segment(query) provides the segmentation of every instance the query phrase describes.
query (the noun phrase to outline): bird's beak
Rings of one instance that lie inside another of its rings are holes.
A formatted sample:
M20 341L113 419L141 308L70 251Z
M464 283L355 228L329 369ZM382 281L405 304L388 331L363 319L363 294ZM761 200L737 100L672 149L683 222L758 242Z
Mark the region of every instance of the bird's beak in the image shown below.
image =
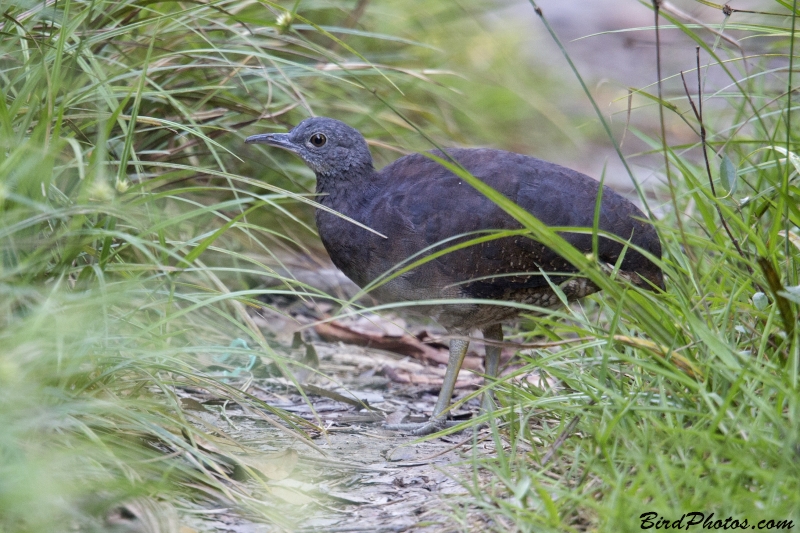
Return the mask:
M288 151L296 153L298 151L297 147L290 139L290 135L287 133L272 133L268 134L260 134L247 137L245 141L248 144L266 144L287 150Z

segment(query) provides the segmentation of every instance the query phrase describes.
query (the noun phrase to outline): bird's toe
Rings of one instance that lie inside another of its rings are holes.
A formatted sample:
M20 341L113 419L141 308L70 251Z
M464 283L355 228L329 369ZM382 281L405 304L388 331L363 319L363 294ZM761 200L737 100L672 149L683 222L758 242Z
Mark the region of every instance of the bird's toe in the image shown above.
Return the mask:
M449 427L455 426L458 422L454 421L448 421L442 418L433 418L428 421L420 423L410 423L384 424L383 428L388 430L405 432L417 436L423 436L435 433Z

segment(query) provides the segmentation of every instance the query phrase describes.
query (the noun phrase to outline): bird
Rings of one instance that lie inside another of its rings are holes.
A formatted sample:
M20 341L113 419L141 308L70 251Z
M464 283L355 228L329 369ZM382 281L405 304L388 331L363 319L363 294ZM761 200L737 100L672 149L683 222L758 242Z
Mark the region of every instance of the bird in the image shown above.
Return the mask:
M328 117L308 117L286 133L262 133L245 138L247 144L264 144L286 150L300 157L315 174L318 207L315 216L319 236L334 265L360 287L371 287L370 294L382 303L448 300L410 308L434 319L450 333L448 365L438 398L428 422L386 425L390 429L425 435L444 430L456 380L468 347L470 333L480 329L485 340L485 378L489 384L497 378L503 334L502 323L519 315L520 307L484 304L479 300L523 303L542 308L556 308L562 303L555 284L570 302L600 290L557 252L521 232L467 246L444 253L390 278L384 275L398 266L496 230L522 230L521 223L435 158L453 161L550 227L593 228L600 183L584 174L534 157L491 148L451 148L403 156L377 171L364 135L345 123ZM661 258L661 243L655 228L636 205L608 187L602 186L598 228L625 240L629 245L601 236L596 249L600 263L618 267L618 276L645 290L664 290L664 276L654 260ZM559 232L562 238L586 255L593 252L592 232ZM483 396L482 411L491 411L495 405L488 391Z

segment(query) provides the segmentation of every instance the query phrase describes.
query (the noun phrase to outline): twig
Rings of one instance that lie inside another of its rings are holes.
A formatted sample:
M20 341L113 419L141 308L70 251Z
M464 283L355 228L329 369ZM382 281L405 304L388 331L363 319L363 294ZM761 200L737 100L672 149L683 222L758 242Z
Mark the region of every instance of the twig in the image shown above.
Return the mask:
M777 13L739 9L731 7L729 4L722 4L722 5L711 2L707 0L696 0L697 2L713 8L720 9L726 16L730 16L733 13L738 13L759 14L764 15L785 17L785 14L781 13Z
M690 94L683 71L681 71L681 77L686 94L695 116L699 123L701 143L706 169L712 195L715 201L714 204L722 225L737 251L745 262L745 266L751 275L753 270L747 262L747 258L742 250L738 241L732 233L717 202L717 196L710 166L710 162L708 156L707 136L703 118L702 103L703 99L702 92L702 84L700 72L700 49L699 45L696 50L698 93L698 104L696 106Z
M736 40L724 34L724 32L716 29L696 18L682 11L677 7L666 1L662 1L660 7L662 11L666 11L676 17L698 25L702 27L719 38L726 41L739 50L742 57L744 60L745 54L743 47ZM723 13L727 18L735 11L731 8L721 8Z
M358 0L356 5L343 22L341 27L348 28L354 28L358 23L358 22L363 15L370 0ZM340 43L334 42L330 49L330 51L334 53L338 51L341 47Z
M694 262L694 258L686 236L679 210L674 186L670 170L669 155L666 138L666 132L664 114L661 63L660 30L659 31L660 8L663 0L652 0L654 11L657 61L657 83L659 106L659 115L662 149L664 154L665 172L670 193L670 196L678 227L684 247L685 252Z
M623 146L630 126L630 121L632 109L633 90L629 88L628 92L626 121L625 126L622 137L619 144L620 148Z
M355 27L360 19L363 15L370 0L358 0L357 4L354 9L350 12L348 16L345 20L342 25L347 28L351 28Z
M583 415L578 413L570 422L567 427L563 430L541 461L541 466L543 467L547 465L558 450L569 437L574 430ZM586 406L591 406L595 404L595 400L591 400Z
M797 16L797 0L793 0L792 21L790 39L789 62L787 88L786 127L786 147L787 153L786 170L783 177L782 184L782 193L781 197L785 205L783 214L785 225L784 229L787 235L784 252L787 258L791 257L789 250L789 241L788 236L791 225L789 215L789 203L784 199L789 198L789 180L791 173L791 166L789 160L789 155L791 148L791 139L792 135L791 122L792 96L793 91L792 86L795 46L795 35Z
M639 183L636 179L616 139L612 133L609 125L592 94L563 44L549 23L542 10L538 5L535 0L528 0L544 25L551 37L562 53L570 68L577 79L593 108L597 116L627 173L649 219L656 220L655 216L648 204L647 199Z

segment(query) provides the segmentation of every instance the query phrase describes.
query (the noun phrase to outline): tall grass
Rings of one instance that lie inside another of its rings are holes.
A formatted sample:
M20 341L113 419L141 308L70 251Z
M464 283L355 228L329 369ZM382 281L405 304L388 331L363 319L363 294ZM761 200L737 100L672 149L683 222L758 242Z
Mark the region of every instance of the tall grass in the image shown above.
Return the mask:
M242 159L242 127L334 109L362 88L340 63L369 60L317 24L342 20L340 9L305 10L315 23L276 4L256 2L133 2L67 0L56 2L4 2L0 30L0 428L0 531L48 531L99 527L114 505L140 495L175 501L183 508L234 507L249 518L289 527L290 515L255 473L256 486L232 479L241 455L259 452L225 438L224 428L206 428L182 399L185 389L204 391L211 398L222 398L257 413L273 413L287 428L302 429L307 423L273 409L205 369L215 356L233 352L285 368L286 363L250 319L246 308L262 306L257 297L271 291L250 287L253 279L275 278L272 291L328 297L274 271L246 251L269 257L275 248L303 249L304 244L282 230L290 224L313 237L300 204L310 203L306 190L273 173L267 182L258 179L265 170ZM372 69L359 75L360 79L374 76L388 87L412 74ZM338 94L326 105L315 95L326 90ZM368 42L380 42L381 35L361 35Z
M581 306L534 322L522 336L545 335L554 341L578 337L567 349L537 351L515 375L536 371L559 386L508 380L499 388L505 425L494 431L497 458L472 456L475 478L464 481L472 496L452 512L468 530L469 510L489 516L496 531L570 531L574 530L639 531L683 519L682 529L691 521L711 518L711 528L748 520L747 530L787 519L797 526L800 513L798 477L800 340L797 325L800 288L800 204L797 105L789 96L797 87L796 58L791 56L795 12L787 2L776 2L765 9L773 15L734 12L730 20L720 10L717 30L734 31L744 45L761 50L742 59L742 52L703 27L688 23L666 7L660 12L660 30L682 31L696 41L702 54L699 87L705 87L706 70L722 71L727 78L725 86L699 94L696 69L685 73L688 95L675 84L659 99L655 86L641 89L640 109L659 104L671 125L679 119L698 134L693 145L672 146L639 130L633 132L667 160L670 185L656 207L667 214L657 223L665 252L661 263L667 278L667 292L659 296L611 288ZM574 261L591 270L591 261L577 256ZM533 233L545 231L530 221ZM653 33L654 27L629 30Z

